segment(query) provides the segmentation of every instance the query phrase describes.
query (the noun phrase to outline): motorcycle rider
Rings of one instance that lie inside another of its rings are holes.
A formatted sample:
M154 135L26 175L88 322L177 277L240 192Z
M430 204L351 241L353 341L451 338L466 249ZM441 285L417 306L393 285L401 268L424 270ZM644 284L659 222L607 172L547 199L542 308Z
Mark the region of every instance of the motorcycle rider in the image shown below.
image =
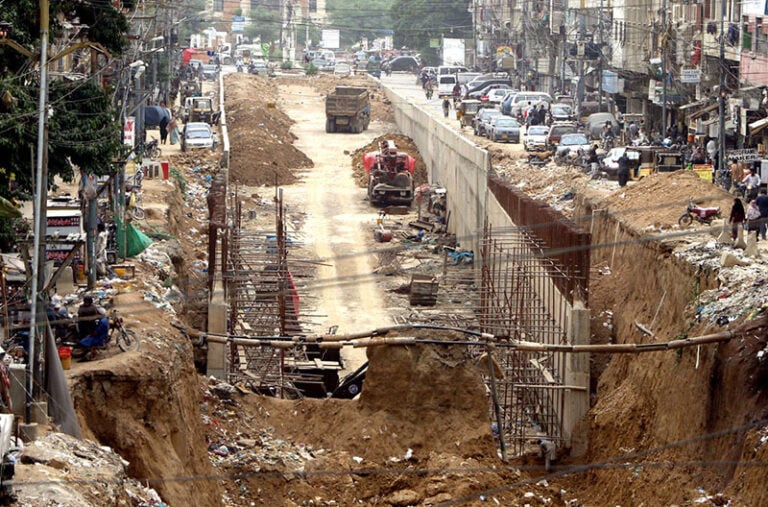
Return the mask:
M607 121L604 126L601 133L601 139L603 143L603 148L606 150L613 148L615 144L615 134L612 126L610 121Z
M424 84L424 88L426 97L427 99L431 99L433 94L433 86L432 81L428 79Z

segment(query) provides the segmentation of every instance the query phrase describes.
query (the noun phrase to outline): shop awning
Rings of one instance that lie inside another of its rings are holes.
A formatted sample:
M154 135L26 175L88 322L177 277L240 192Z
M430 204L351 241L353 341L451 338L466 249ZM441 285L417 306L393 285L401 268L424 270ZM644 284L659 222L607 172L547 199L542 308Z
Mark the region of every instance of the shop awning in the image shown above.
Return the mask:
M693 108L699 108L708 104L709 100L700 100L702 101L693 102L679 107L678 109L681 110L685 110Z
M703 127L704 126L708 126L718 122L719 120L719 119L716 115L715 117L708 120L702 122Z
M693 112L688 115L688 119L692 121L698 119L706 114L718 109L718 103L714 103Z
M758 133L764 129L768 126L768 117L756 121L749 124L749 135L754 135Z

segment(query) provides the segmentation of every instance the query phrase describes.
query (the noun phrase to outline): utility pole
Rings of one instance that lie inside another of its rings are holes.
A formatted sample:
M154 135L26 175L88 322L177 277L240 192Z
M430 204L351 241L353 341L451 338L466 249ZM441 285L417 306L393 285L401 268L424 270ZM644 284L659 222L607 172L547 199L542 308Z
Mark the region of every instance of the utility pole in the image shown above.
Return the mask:
M598 12L598 38L599 44L598 59L599 57L598 66L598 111L602 111L603 93L603 56L602 52L603 42L603 26L602 22L603 4L603 0L600 0L600 4Z
M661 61L662 89L662 112L661 135L663 139L666 135L667 103L667 74L666 70L667 62L667 0L662 0L662 32L661 36L662 52Z
M44 266L45 262L44 255L45 243L42 236L46 234L47 214L47 146L48 116L47 112L48 68L48 58L47 51L49 27L49 9L48 0L40 0L40 80L37 148L36 165L36 198L34 206L33 273L36 277L31 282L29 352L27 371L27 384L25 402L25 424L32 424L32 405L36 393L35 382L40 374L39 351L35 345L42 344L43 329L42 318L45 314L40 294L44 288L45 280ZM38 324L38 315L42 319Z
M730 177L726 176L725 163L725 109L726 83L725 62L725 32L726 0L721 0L720 25L720 41L719 62L720 78L718 104L719 108L718 145L718 178L721 185L725 190L729 190L731 185Z

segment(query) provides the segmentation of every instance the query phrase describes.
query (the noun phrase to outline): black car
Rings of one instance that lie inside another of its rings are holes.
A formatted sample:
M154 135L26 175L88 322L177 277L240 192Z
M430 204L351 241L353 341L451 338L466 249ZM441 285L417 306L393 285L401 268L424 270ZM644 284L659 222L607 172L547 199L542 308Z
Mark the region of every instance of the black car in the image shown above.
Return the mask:
M418 70L420 66L420 62L413 56L398 56L391 60L386 62L382 65L382 69L389 72L401 71L412 72Z
M491 85L506 85L511 88L513 87L513 83L510 79L506 78L507 79L494 79L485 81L468 89L464 97L468 97L472 93L477 92Z

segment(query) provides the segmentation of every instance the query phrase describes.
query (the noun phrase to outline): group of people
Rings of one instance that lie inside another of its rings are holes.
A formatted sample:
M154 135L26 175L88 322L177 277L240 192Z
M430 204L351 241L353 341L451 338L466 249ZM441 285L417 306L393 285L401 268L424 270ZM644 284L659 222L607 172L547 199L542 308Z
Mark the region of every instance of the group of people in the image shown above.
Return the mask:
M94 304L93 296L85 295L77 313L77 323L78 345L86 349L101 346L106 342L109 330L109 318L105 309L101 306ZM46 309L46 314L54 336L58 339L64 339L73 323L72 319L58 296L53 296Z
M765 240L768 227L768 192L764 187L755 198L748 201L748 205L746 211L742 202L741 198L735 198L730 212L729 221L731 225L731 235L734 240L737 238L739 228L744 228L748 233L755 232L755 240Z

